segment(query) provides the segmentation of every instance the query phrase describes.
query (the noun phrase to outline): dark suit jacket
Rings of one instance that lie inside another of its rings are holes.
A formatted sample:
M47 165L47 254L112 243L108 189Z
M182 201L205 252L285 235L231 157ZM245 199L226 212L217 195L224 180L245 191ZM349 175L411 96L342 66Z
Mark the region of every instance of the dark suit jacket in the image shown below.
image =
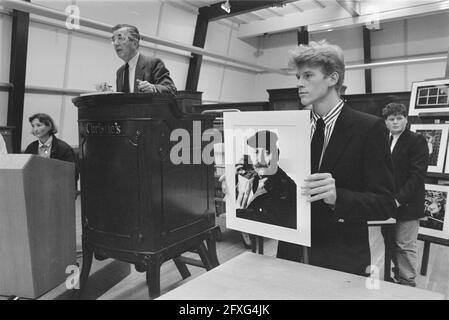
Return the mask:
M169 73L161 59L149 57L144 55L140 53L136 67L134 83L135 92L137 92L138 85L136 80L138 79L143 81L147 81L155 85L158 92L163 93L176 94L176 88L173 81L170 77ZM116 86L118 92L123 91L124 77L124 64L117 70L116 79Z
M246 209L236 209L236 215L237 217L274 225L295 229L297 224L296 189L296 184L279 166L277 171L274 175L268 176L264 188L267 192L260 194L256 193Z
M73 148L65 142L53 136L53 139L50 154L50 158L75 163L75 177L77 181L79 177L79 173L78 166L75 154ZM28 145L24 153L29 154L35 154L35 155L39 154L38 150L39 144L38 139Z
M336 204L333 210L321 200L311 204L311 234L310 263L314 265L361 275L365 274L365 269L370 263L370 252L367 221L372 220L385 220L393 216L395 212L393 171L384 120L371 115L352 110L349 106L345 105L342 110L337 120L331 137L322 160L319 171L331 173L335 180L337 196ZM278 257L295 261L301 261L301 247L280 241L278 248Z
M395 179L396 193L395 197L401 205L397 210L397 220L411 220L418 219L425 216L424 209L424 202L425 190L424 181L427 171L429 153L426 140L424 136L413 132L406 128L397 141L392 153L392 157L394 169Z

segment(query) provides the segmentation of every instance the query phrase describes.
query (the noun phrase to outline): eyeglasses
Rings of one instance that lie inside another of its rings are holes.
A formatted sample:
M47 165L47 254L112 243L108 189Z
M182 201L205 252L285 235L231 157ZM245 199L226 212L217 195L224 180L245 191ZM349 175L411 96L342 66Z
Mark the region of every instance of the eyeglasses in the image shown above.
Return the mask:
M126 42L129 38L126 36L119 34L117 37L113 36L111 38L111 43L114 44L116 42L121 43Z

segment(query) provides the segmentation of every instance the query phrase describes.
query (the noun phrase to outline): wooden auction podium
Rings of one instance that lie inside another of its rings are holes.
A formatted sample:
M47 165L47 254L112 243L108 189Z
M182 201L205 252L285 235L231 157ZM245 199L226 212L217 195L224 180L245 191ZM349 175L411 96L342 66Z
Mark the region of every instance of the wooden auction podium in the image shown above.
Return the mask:
M35 298L65 282L68 276L65 271L67 267L76 264L75 199L74 164L27 154L9 154L0 156L0 295L13 295L26 298Z
M78 109L79 135L79 158L81 182L81 197L83 232L83 263L80 283L82 292L89 274L93 255L98 259L111 258L135 264L137 271L146 271L150 298L160 296L160 266L165 261L173 259L184 279L190 275L181 254L187 251L194 251L198 253L206 270L218 265L215 244L215 224L213 164L205 164L201 159L201 153L208 141L201 141L202 133L213 126L213 117L181 113L173 97L167 95L138 93L131 94L111 93L77 97L72 100ZM190 162L177 164L172 161L172 148L179 143L179 134L186 139L182 141L188 148L184 154ZM172 132L176 137L171 142Z

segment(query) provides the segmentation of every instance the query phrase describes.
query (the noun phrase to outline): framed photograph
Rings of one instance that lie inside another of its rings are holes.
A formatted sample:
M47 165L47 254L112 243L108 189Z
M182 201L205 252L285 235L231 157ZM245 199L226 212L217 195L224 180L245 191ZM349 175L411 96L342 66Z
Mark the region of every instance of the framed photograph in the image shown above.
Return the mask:
M417 116L421 113L444 112L449 111L449 102L448 98L449 86L449 79L443 79L441 80L435 80L418 82L414 82L412 85L409 112L409 116Z
M224 113L224 129L226 201L226 227L248 233L307 246L310 246L311 239L310 222L310 205L300 193L300 186L310 171L310 111L258 111L252 112Z
M410 130L422 135L426 138L429 150L429 157L428 172L442 173L446 154L448 138L449 125L445 124L411 124ZM446 170L449 168L446 166Z
M420 224L419 233L425 235L436 237L443 239L449 239L449 216L446 212L449 190L449 186L426 184L425 187L425 206L424 208L426 216L420 220Z

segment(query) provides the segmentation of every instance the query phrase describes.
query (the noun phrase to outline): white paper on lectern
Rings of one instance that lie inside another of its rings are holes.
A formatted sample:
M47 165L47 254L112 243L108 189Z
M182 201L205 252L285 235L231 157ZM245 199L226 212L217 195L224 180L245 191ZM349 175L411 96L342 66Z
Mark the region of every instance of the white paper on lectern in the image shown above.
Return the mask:
M225 172L227 189L226 200L226 227L232 229L265 237L302 245L309 246L311 241L310 218L310 203L306 201L306 197L301 195L300 187L305 179L310 173L310 111L268 111L224 113L224 137L225 159ZM236 172L235 165L242 157L247 148L246 141L251 134L261 130L269 130L278 134L278 147L280 152L279 161L279 166L296 184L297 202L297 222L296 229L236 217L236 187L235 178Z

